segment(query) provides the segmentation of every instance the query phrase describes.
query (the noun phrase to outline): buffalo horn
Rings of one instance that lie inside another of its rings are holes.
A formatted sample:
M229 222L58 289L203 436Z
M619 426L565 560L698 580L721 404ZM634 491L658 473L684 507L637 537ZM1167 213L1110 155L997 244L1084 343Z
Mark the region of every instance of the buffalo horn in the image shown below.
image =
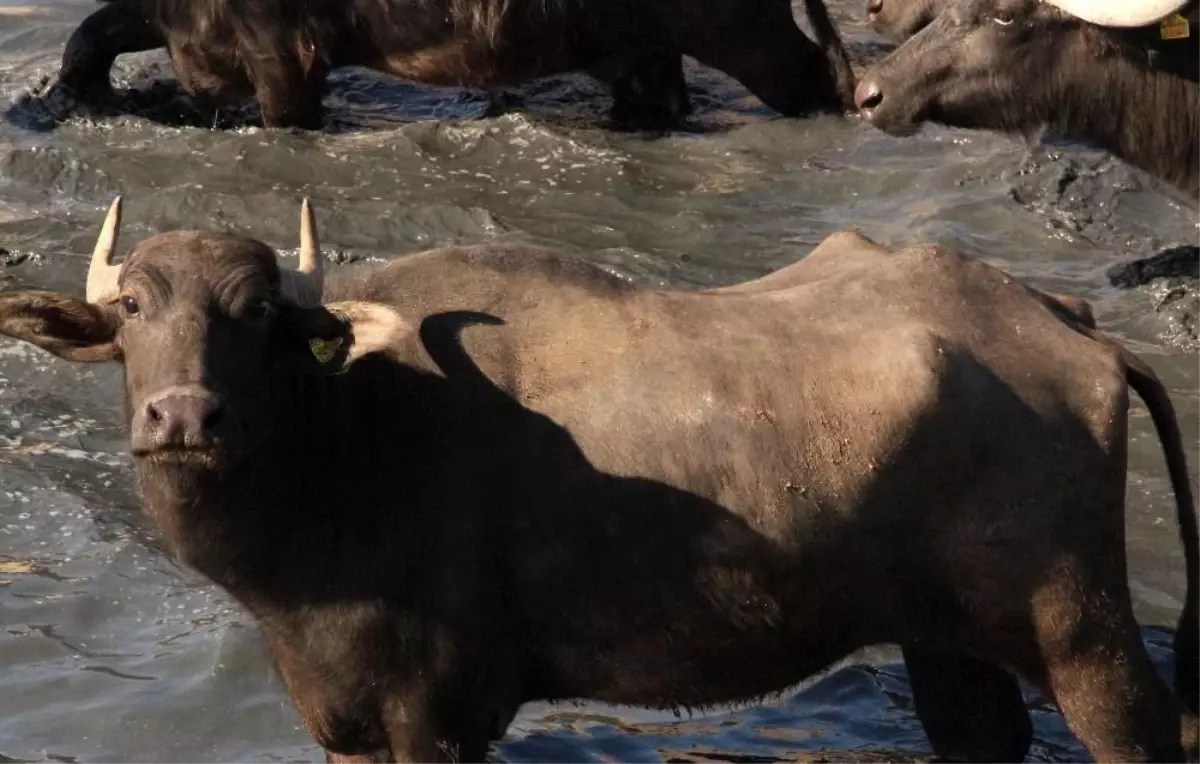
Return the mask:
M1145 26L1158 22L1185 6L1189 0L1044 0L1049 4L1083 20L1100 26L1129 28Z
M300 221L300 245L297 270L281 269L281 292L300 305L315 305L320 304L323 286L322 258L314 218L309 200L305 198L302 203Z
M110 303L117 298L119 291L118 282L121 266L112 264L121 221L121 197L117 196L110 207L95 245L88 271L86 286L86 298L88 302L98 304Z

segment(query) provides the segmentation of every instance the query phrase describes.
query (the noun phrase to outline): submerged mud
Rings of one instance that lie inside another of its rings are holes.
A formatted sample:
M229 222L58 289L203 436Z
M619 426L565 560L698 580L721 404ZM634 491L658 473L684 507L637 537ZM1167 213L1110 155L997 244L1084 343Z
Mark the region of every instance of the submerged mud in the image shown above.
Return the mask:
M122 249L152 233L181 227L226 228L294 252L299 197L312 196L332 264L385 259L446 243L515 240L556 245L644 283L696 288L751 278L805 256L829 232L852 227L888 245L935 241L986 259L1039 286L1091 300L1100 324L1145 357L1165 379L1184 427L1193 477L1199 459L1196 254L1178 253L1197 244L1197 210L1161 184L1100 152L1060 144L1029 146L1008 137L931 127L908 139L895 139L849 119L777 119L728 77L687 63L695 114L679 131L645 132L609 129L605 88L581 75L549 78L498 96L413 86L354 69L340 72L332 80L327 128L320 133L261 130L254 105L217 108L182 95L161 53L122 57L114 73L124 113L90 113L53 94L50 85L66 38L92 6L85 0L56 0L21 14L0 13L0 289L41 288L81 293L88 254L104 209L117 192L126 195ZM281 689L251 620L215 588L168 559L137 509L121 416L120 370L110 365L72 365L6 339L0 344L0 761L321 760ZM756 705L680 714L582 704L528 706L492 755L499 761L729 761L931 760L932 755L913 711L911 692L895 651L879 647L854 656L822 677ZM1184 576L1170 490L1148 414L1136 403L1131 414L1128 534L1130 580L1147 643L1163 676L1171 671L1170 635L1182 598ZM1050 704L1026 688L1036 730L1033 761L1079 760L1084 754ZM863 61L884 48L862 25L860 0L834 1L834 16Z

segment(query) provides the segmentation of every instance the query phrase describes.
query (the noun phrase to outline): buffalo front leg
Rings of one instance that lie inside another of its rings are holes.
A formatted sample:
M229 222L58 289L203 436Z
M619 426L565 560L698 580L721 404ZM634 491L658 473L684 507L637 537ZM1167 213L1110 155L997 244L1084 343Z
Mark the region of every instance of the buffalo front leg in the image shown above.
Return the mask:
M308 130L320 130L323 126L323 110L322 99L324 87L323 82L291 81L283 79L263 84L256 83L256 96L262 115L264 126L270 128L282 128L293 127Z
M278 50L275 55L259 57L250 64L248 73L262 114L264 126L270 128L281 128L292 127L309 130L320 130L323 125L323 110L322 99L324 94L326 69L317 61L310 61L306 67L292 52Z
M997 666L963 654L933 651L904 645L903 654L911 683L916 710L934 752L943 760L981 762L1019 762L1024 760L1032 740L1032 724L1016 678Z
M649 126L673 125L692 112L684 75L682 57L677 51L646 54L635 59L630 67L609 82L614 100L610 115L614 122Z
M111 101L113 94L110 78L111 68L119 55L165 47L166 41L159 29L136 11L118 2L111 2L104 5L87 17L70 37L65 48L57 82L79 100L90 105L100 105Z
M477 695L460 687L440 687L436 698L429 695L430 687L414 686L395 693L383 706L383 716L394 762L484 762L492 740L502 737L516 713L516 706Z
M489 740L485 737L473 737L469 739L463 739L453 736L437 737L430 735L428 730L407 726L402 729L398 728L392 738L393 756L388 762L423 764L427 762L441 762L449 764L485 762L489 746Z

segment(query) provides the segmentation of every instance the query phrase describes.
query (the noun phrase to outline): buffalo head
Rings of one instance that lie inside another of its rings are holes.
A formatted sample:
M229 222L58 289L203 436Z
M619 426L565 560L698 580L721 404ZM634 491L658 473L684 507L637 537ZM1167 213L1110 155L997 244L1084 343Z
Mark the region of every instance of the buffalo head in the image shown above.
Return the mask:
M299 270L280 268L274 251L259 241L226 233L179 231L157 235L140 242L121 264L113 264L121 213L120 198L112 204L95 247L88 273L85 300L53 292L35 291L0 294L0 333L24 340L68 360L91 362L113 360L124 362L125 398L132 450L137 463L210 465L254 456L280 424L279 400L287 398L300 379L342 369L362 354L383 348L402 322L391 309L372 303L321 304L322 268L313 215L306 199L301 210Z
M1079 123L1105 107L1104 97L1120 74L1112 64L1124 56L1134 67L1145 66L1148 50L1163 46L1158 22L1188 4L1188 0L963 0L946 6L931 22L862 76L854 100L865 120L891 134L904 135L915 131L922 122L933 121L954 126L1031 133L1052 122Z

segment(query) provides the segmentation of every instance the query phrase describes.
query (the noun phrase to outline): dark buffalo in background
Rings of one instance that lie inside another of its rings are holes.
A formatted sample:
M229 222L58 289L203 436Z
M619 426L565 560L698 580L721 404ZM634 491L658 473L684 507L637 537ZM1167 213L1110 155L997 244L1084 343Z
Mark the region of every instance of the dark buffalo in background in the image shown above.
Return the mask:
M955 126L1070 139L1101 148L1185 191L1194 201L1200 194L1200 34L1195 0L1113 0L1110 5L1072 0L964 0L949 5L928 25L863 74L856 91L856 103L863 117L876 127L899 136L912 133L925 120ZM1175 38L1159 21L1178 11L1187 15ZM1106 25L1085 20L1074 13L1088 13Z
M933 245L891 250L850 232L831 235L804 259L751 282L695 292L640 287L581 259L519 244L451 247L342 271L325 284L311 211L303 206L299 270L282 269L265 243L227 233L178 231L143 240L121 264L112 264L121 208L114 204L92 256L85 299L48 291L0 293L0 330L71 361L122 361L131 447L142 504L174 554L231 593L255 616L305 726L333 761L481 760L525 701L582 698L661 708L704 708L783 690L869 643L901 644L918 713L937 754L950 760L1023 761L1033 733L1016 675L1057 701L1071 730L1097 760L1174 761L1197 757L1197 520L1179 427L1165 389L1146 363L1097 331L1087 303L1038 292L985 263ZM1127 423L1131 389L1147 404L1164 448L1187 565L1187 589L1175 645L1178 697L1156 676L1139 634L1126 577Z
M787 0L442 0L109 0L80 24L66 45L57 85L86 103L101 105L113 102L109 70L119 54L166 47L179 82L190 94L225 102L257 97L266 127L320 128L326 75L334 68L350 66L373 68L419 84L488 89L573 70L585 70L611 85L615 100L612 116L619 119L676 120L690 111L681 58L682 53L733 76L768 106L787 117L853 108L853 77L845 50L821 0L805 0L805 9L817 40L816 44L797 27Z

